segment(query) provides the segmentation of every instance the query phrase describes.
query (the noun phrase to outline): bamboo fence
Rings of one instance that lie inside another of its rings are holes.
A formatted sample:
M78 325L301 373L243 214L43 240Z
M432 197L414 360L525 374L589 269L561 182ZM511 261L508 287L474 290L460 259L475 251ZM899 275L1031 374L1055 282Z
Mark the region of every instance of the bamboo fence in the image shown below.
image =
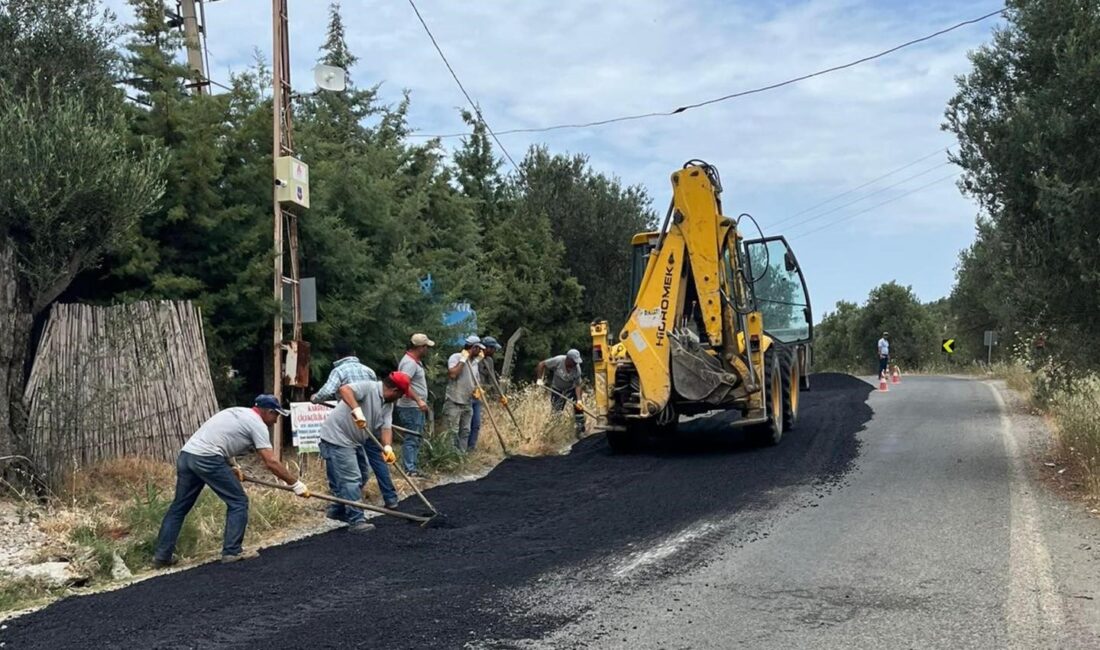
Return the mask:
M28 410L28 428L31 457L50 485L60 485L71 471L105 460L133 456L172 460L184 442L217 408L206 352L200 311L189 302L159 301L102 307L76 304L54 304L40 341L24 397Z

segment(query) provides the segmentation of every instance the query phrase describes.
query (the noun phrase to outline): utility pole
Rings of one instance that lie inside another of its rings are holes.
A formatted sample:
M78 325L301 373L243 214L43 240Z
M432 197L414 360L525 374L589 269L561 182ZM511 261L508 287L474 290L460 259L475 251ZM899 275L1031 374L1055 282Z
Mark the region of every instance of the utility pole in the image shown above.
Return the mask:
M184 35L188 66L196 78L188 86L194 95L201 95L209 92L209 84L202 44L205 37L205 18L200 26L199 15L195 9L198 4L198 10L204 14L202 7L202 0L177 0L177 20L181 22Z
M288 33L288 0L272 0L273 36L273 99L274 221L273 226L274 244L273 297L279 308L273 320L273 395L281 401L284 382L301 388L308 384L308 374L304 379L298 371L298 352L308 355L308 348L301 340L301 312L297 212L293 204L308 208L308 168L293 158L292 95ZM292 339L288 342L284 341L283 322L283 299L284 285L292 288ZM274 426L273 445L276 458L280 458L283 441L283 421L279 420ZM290 275L286 275L285 253L289 256ZM284 351L287 356L284 370Z

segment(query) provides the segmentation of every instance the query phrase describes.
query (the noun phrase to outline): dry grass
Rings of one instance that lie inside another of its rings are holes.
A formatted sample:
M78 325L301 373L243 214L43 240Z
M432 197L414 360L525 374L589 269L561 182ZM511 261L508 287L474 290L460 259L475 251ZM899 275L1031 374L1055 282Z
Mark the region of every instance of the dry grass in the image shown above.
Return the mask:
M1100 376L1092 375L1074 382L1072 389L1056 393L1047 408L1057 428L1059 450L1063 461L1077 469L1085 481L1090 495L1094 498L1100 498L1100 412Z

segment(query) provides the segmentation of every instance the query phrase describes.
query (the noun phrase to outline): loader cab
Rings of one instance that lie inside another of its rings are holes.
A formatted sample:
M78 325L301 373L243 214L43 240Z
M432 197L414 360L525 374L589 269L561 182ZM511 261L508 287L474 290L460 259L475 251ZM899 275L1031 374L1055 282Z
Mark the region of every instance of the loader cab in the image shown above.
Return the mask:
M765 333L785 344L795 344L806 343L812 340L812 312L804 275L796 257L784 237L774 236L744 242L748 280L757 310L762 312Z
M659 232L637 233L632 239L632 261L631 266L630 289L627 305L627 314L632 310L647 267L650 255L657 245L659 238Z

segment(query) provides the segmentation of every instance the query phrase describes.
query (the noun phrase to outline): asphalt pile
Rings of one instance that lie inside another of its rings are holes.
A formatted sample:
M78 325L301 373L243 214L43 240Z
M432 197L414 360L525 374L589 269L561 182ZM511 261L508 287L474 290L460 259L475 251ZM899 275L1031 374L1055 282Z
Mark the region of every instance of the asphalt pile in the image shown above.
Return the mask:
M800 423L777 447L757 448L729 427L726 415L692 422L681 435L633 455L613 455L601 435L580 441L567 456L507 459L480 481L436 487L427 496L446 517L427 529L395 519L377 518L375 532L359 536L339 530L264 551L259 559L230 565L212 564L150 580L118 591L63 600L41 611L10 621L0 636L5 648L199 648L458 647L484 639L537 638L565 621L521 611L500 596L547 572L617 556L628 546L663 537L698 522L750 507L767 507L770 491L782 486L836 484L851 469L858 454L857 433L872 416L865 399L872 387L847 375L813 375L813 392L804 393ZM401 507L417 513L417 500L408 498Z

